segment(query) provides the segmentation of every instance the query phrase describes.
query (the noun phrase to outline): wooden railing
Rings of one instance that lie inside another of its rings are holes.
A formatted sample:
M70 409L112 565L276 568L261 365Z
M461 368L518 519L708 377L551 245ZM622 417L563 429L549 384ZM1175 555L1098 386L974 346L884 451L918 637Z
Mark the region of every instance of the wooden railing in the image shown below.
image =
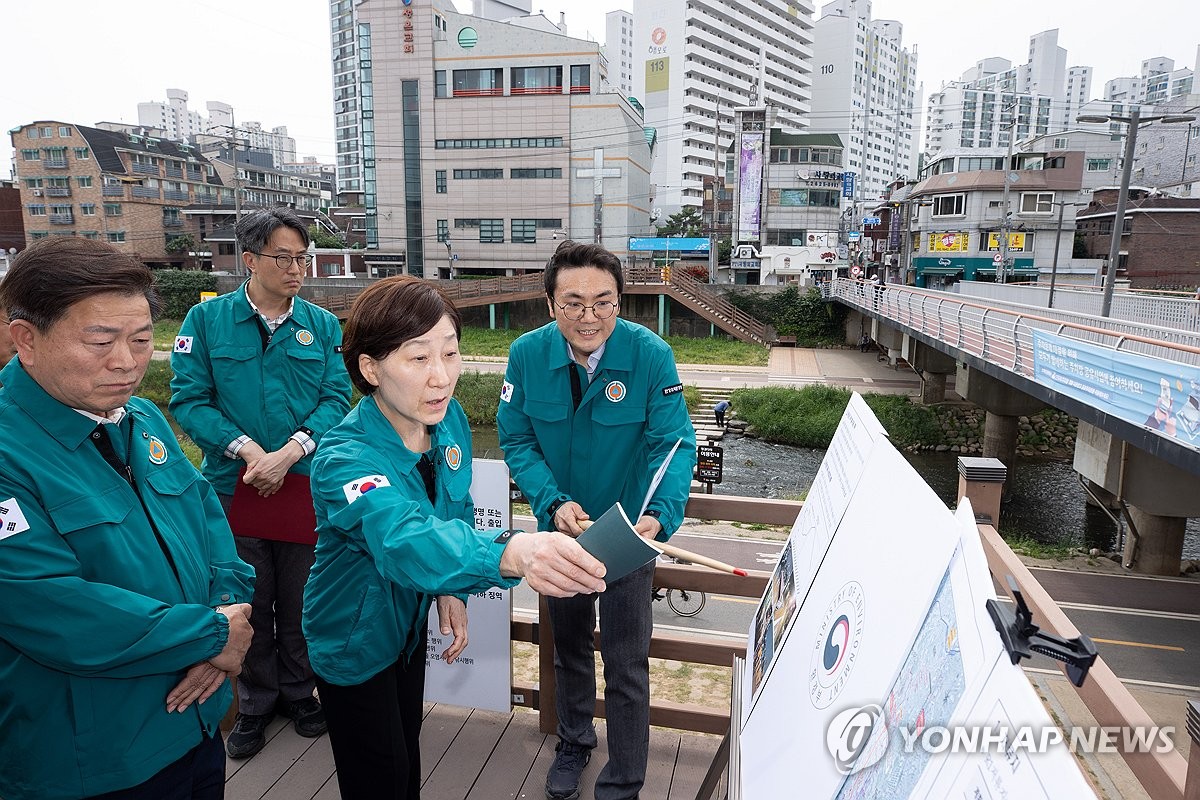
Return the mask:
M728 332L740 339L764 345L768 344L765 324L733 305L708 284L698 281L679 270L667 270L651 267L636 267L625 270L625 280L628 285L661 286L668 288L670 294L715 322Z
M440 287L458 305L478 305L478 303L463 303L463 301L491 298L491 302L503 302L513 298L496 299L508 295L525 294L535 298L544 292L544 279L542 273L534 273L519 276L501 277L473 280L438 280L430 281ZM330 295L313 300L313 302L340 317L349 310L361 292Z

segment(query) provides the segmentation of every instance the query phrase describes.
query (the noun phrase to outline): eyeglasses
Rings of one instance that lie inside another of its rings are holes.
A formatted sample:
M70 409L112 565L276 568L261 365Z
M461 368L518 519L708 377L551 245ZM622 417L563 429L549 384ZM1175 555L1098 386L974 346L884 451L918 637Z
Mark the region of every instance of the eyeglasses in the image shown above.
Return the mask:
M571 321L578 321L583 318L587 310L591 309L596 319L603 320L612 316L619 304L611 301L600 301L590 305L586 305L576 302L571 302L564 304L554 303L563 313L566 318Z
M274 259L277 267L282 270L288 270L293 262L305 270L313 264L314 258L312 254L306 253L298 256L294 256L286 254L270 255L259 252L251 251L247 251L258 257Z

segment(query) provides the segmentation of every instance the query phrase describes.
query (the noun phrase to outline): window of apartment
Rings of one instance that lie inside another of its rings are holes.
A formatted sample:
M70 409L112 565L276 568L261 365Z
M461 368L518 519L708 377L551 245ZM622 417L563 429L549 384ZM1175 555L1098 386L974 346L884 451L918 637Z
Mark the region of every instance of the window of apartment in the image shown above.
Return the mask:
M109 217L122 216L122 205L119 203L103 203L104 216Z
M124 231L119 231L115 232L108 232L106 236L108 242L113 243L123 243L126 241L125 237L126 235Z
M1069 139L1066 137L1056 137L1054 141L1053 149L1058 150L1066 150L1069 146Z
M536 243L537 219L513 219L510 221L511 237L512 243Z
M32 216L46 216L47 213L45 204L32 204L27 206L28 213Z
M503 95L503 68L493 69L459 70L453 70L453 96L460 97L492 96Z
M26 132L27 138L34 139L39 138L39 129L36 127L30 127Z
M28 233L31 240L36 240L46 238L49 236L48 232L42 231L32 231Z
M805 243L806 231L803 229L769 229L767 232L767 244L773 246L803 246Z
M1020 213L1027 214L1050 214L1053 210L1054 192L1035 192L1033 193L1022 193L1020 200Z
M1112 159L1088 158L1086 161L1086 170L1090 172L1101 172L1108 171L1111 167L1112 163Z
M53 138L53 128L49 126L44 127L40 128L40 132L41 138Z
M435 181L436 193L447 193L447 170L435 170Z
M537 228L542 229L562 229L562 218L542 218L536 220Z
M93 203L82 203L80 206L80 212L81 216L96 216L96 205Z
M42 187L44 182L42 178L25 178L24 182L27 188L33 189Z
M437 241L441 243L446 243L450 237L448 222L448 220L442 219L436 220L437 236Z
M511 94L562 94L562 66L539 66L537 67L511 67Z
M571 71L570 92L573 94L585 94L590 93L590 65L571 65Z
M515 179L562 178L562 168L514 168L510 170L510 178Z
M164 207L162 210L162 220L164 224L173 225L181 223L180 209L175 207Z
M1003 157L959 157L958 162L960 171L987 171L998 170L1002 169Z
M448 96L446 70L435 70L435 98L444 98Z
M961 216L965 215L965 194L953 194L951 195L940 195L933 198L932 214L934 217L949 216Z
M504 226L504 221L501 217L500 219L479 219L479 241L482 243L502 243L505 241Z
M100 236L99 231L84 231L81 235L84 239L98 240Z
M65 138L69 138L72 134L71 128L67 126L61 126L58 128L59 136Z
M466 179L503 179L503 169L456 169L452 171L455 180Z
M79 188L91 188L93 185L93 180L92 176L76 176L77 184Z
M40 160L40 150L36 149L23 149L21 150L23 160L30 161Z
M455 218L455 229L465 229L480 228L481 220L477 218Z

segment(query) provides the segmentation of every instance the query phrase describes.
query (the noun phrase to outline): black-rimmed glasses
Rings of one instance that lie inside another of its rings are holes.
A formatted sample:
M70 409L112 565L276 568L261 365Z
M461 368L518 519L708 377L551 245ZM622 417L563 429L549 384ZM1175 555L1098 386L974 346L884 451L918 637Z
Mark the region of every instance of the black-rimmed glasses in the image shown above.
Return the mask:
M282 270L288 270L293 262L305 270L313 264L314 258L312 254L307 253L297 256L293 256L288 254L270 255L254 251L247 251L257 256L264 258L274 259L277 267Z
M571 321L578 321L583 318L587 310L591 310L596 319L601 320L607 319L615 313L618 303L610 301L599 301L590 305L586 305L576 302L571 302L564 304L554 303L563 313L566 318Z

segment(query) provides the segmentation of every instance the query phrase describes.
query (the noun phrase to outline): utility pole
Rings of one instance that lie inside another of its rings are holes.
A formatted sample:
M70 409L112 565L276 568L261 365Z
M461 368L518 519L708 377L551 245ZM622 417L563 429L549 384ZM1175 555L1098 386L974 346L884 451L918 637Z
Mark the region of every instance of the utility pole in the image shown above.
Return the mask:
M1069 202L1056 202L1052 205L1057 205L1059 210L1055 232L1056 232L1055 243L1052 265L1051 279L1049 288L1047 308L1052 310L1056 283L1057 267L1059 256L1063 219L1065 207L1070 206L1077 206L1081 203Z
M233 112L231 107L230 116L229 143L230 147L230 155L233 167L234 215L234 224L235 274L240 275L246 274L242 255L242 251L236 233L236 225L240 219L241 209L241 200L239 170L236 154L236 135L237 131Z
M719 167L721 162L720 139L720 100L718 99L716 105L716 111L714 121L714 149L712 195L712 213L710 222L709 263L709 284L716 284L718 272L718 238L717 224L719 204L718 199L718 191L721 184Z
M1002 284L1006 283L1008 266L1009 234L1011 215L1009 203L1010 187L1010 171L1012 163L1013 144L1019 114L1017 102L1015 96L1011 107L1013 116L1010 126L1007 151L1002 173L1003 177L1003 186L1001 240L999 244L1001 259L997 266L996 277L996 282Z

